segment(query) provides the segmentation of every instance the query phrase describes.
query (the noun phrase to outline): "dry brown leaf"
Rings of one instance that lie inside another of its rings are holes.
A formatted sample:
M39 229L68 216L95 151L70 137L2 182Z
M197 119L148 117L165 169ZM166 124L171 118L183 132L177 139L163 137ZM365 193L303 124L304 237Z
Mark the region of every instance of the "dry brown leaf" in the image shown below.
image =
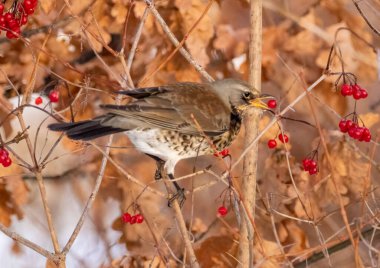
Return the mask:
M246 52L248 44L249 38L249 32L248 28L233 29L231 25L225 25L221 24L216 27L216 37L213 43L214 48L220 50L228 60L241 55Z
M127 5L124 3L120 2L116 2L112 8L110 13L113 18L117 24L123 24L126 18L127 12L128 12Z
M279 61L279 50L286 42L289 38L287 30L291 24L285 23L275 27L266 27L263 31L263 42L265 45L263 47L262 64L264 68L272 69L272 65ZM287 70L287 74L279 77L273 76L271 74L271 79L275 79L278 78L282 79L289 76ZM281 68L285 68L283 64L281 64Z
M237 245L234 241L234 238L229 236L214 236L208 238L204 241L201 244L195 251L196 255L201 267L233 267L237 265L236 260L231 256L235 256L237 253Z
M281 243L284 243L289 235L288 231L283 222L284 221L282 221L278 223L277 231L279 239Z
M11 224L11 217L15 212L15 210L11 207L9 202L10 198L10 194L5 188L3 185L0 185L0 223L7 227L9 227Z
M289 250L289 253L293 253L300 252L304 250L309 247L309 245L305 231L301 229L301 228L295 221L285 220L283 222L289 234L287 243L285 244L292 244L292 245Z
M371 128L373 125L377 124L380 120L380 114L376 113L373 113L369 112L371 113L362 114L360 115L360 119L362 120L364 124L367 128Z
M331 165L334 168L335 180L338 187L338 193L336 191L331 176L318 191L318 194L321 201L321 205L327 205L333 203L337 204L338 201L335 195L341 194L345 204L348 204L351 194L357 199L370 185L370 181L368 177L368 172L369 166L368 161L363 160L358 153L357 153L343 141L339 141L328 145L331 158L335 162ZM330 166L327 161L327 157L323 153L320 163L321 176L324 177L330 174Z
M39 2L39 6L40 5L42 9L45 14L49 14L55 6L56 1L50 0L40 0Z
M98 52L102 51L103 47L103 44L107 44L111 41L111 36L107 30L103 28L99 28L92 24L87 29L88 33L89 32L85 38L88 38L88 41L94 49L94 50Z
M207 13L202 19L188 38L186 42L186 46L188 47L190 52L199 63L203 66L207 65L210 60L206 52L206 48L207 48L210 41L214 34L214 29L215 23L218 19L219 13L219 5L214 2ZM183 19L182 24L183 29L181 33L186 34L203 13L207 6L208 2L201 0L190 0L188 1L176 0L175 3Z
M16 255L18 255L22 253L23 252L23 248L21 246L18 242L14 241L12 245L12 253Z
M23 172L20 166L14 163L7 168L0 168L0 175L3 179L3 181L0 185L0 222L6 226L10 226L11 222L11 216L15 214L19 220L23 217L22 206L27 203L29 191L24 181L20 175L14 175L17 174L22 174ZM17 163L17 161L11 156L12 160Z
M347 112L349 99L342 96L339 92L335 92L335 87L331 84L325 81L324 81L313 91L321 100L321 104L314 101L315 105L327 105L332 108L338 113L342 115L346 114ZM321 123L330 121L330 122L335 124L335 118L332 117L330 110L326 109L318 109L318 116Z
M204 233L208 228L208 227L201 218L197 217L196 217L193 222L192 227L192 233L195 235L200 233Z
M255 262L260 264L260 267L268 268L272 268L281 267L281 265L279 261L278 255L282 255L278 244L272 241L266 240L261 240L261 242L255 244L254 249ZM263 248L265 255L263 254L262 249Z

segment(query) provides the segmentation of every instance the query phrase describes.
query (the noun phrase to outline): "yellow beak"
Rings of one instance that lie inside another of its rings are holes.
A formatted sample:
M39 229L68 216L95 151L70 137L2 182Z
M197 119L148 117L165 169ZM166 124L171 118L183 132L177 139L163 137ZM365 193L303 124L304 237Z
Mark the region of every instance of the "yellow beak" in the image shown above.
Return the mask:
M250 101L250 106L263 109L268 109L267 103L263 102L263 100L272 98L274 97L266 96L262 96L264 97L259 97L254 99Z

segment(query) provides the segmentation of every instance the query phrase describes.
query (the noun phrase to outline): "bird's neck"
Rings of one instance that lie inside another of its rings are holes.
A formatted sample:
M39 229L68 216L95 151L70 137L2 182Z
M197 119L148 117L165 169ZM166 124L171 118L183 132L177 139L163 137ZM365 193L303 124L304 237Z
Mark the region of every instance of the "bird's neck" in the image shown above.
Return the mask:
M236 113L232 112L230 116L230 131L232 136L236 136L239 133L241 125L242 119L241 115L238 113Z

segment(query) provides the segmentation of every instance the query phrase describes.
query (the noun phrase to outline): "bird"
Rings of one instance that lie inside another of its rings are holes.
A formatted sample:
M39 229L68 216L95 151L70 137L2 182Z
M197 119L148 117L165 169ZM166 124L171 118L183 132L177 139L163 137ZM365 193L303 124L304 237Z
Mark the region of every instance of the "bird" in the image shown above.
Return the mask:
M222 151L230 145L239 133L245 111L250 107L254 107L258 109L267 110L268 106L263 101L268 95L262 94L246 82L238 79L229 78L215 81L210 83L182 82L167 85L139 88L129 90L117 91L118 94L126 95L134 99L126 105L107 104L99 106L106 112L102 115L89 120L74 122L62 122L50 124L48 128L52 131L64 132L70 139L87 141L115 133L124 132L136 149L155 159L157 164L157 169L155 175L156 180L162 178L162 170L166 173L171 180L175 179L174 172L176 164L183 159L213 154L217 151ZM184 190L174 181L177 192L169 201L169 206L175 197L183 204L185 200Z

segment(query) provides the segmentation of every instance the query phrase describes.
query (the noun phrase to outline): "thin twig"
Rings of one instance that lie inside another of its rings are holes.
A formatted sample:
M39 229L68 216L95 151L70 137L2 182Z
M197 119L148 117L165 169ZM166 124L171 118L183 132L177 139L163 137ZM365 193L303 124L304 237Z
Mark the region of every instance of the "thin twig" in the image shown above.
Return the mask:
M144 0L150 10L155 17L158 22L161 26L163 30L168 36L171 42L173 43L175 47L177 47L181 44L172 32L169 27L154 6L151 0ZM210 82L214 81L214 80L205 70L201 65L196 62L196 61L188 51L182 47L179 50L180 52L189 63L203 76L206 80Z
M0 224L0 231L4 233L4 234L8 236L15 241L33 250L51 260L55 260L56 258L56 256L52 253L48 251L40 246L25 238L16 233L11 231L7 228L4 225Z
M359 13L374 33L380 36L380 31L375 28L370 22L366 16L364 14L359 5L357 0L352 0Z
M186 249L189 256L190 264L191 267L198 268L200 267L190 240L188 231L186 227L185 221L183 216L181 210L179 203L177 199L173 199L172 206L177 223ZM163 180L166 187L168 191L168 193L172 193L170 180L167 175L165 171L163 175Z
M211 7L214 1L215 0L210 0L208 4L198 19L197 19L184 36L181 41L176 47L162 63L160 63L158 67L150 73L144 76L144 78L140 81L139 85L143 85L153 77L157 72L163 68L164 65L172 59L177 52L179 50L183 47L186 41L189 37L190 35L196 27L201 21L207 13Z

